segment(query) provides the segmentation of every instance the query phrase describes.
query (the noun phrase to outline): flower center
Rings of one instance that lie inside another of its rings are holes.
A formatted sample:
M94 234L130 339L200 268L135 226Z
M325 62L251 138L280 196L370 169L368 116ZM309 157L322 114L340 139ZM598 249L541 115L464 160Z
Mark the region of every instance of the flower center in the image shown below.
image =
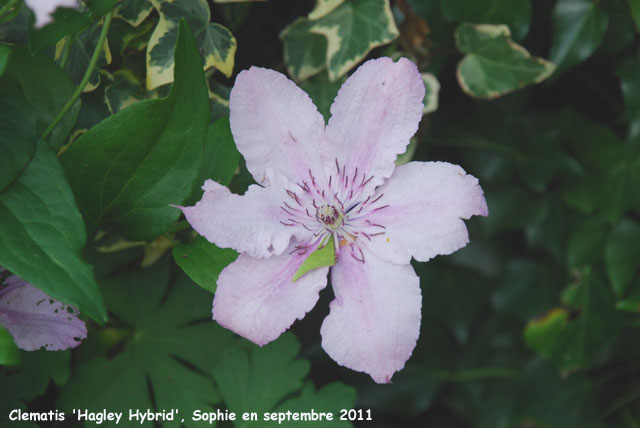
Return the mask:
M320 206L316 209L316 218L331 230L335 230L341 226L343 222L343 217L339 210L333 205L324 204Z

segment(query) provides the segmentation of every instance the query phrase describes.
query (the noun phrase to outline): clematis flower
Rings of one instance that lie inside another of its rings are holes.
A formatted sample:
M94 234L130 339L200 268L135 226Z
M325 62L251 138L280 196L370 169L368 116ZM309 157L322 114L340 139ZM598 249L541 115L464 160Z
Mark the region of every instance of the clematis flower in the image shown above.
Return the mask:
M51 22L51 14L59 7L64 7L73 8L78 7L78 0L25 0L25 2L29 8L33 10L36 18L35 27L38 28L43 26Z
M449 254L468 244L468 233L462 219L487 214L487 206L477 179L467 174L458 166L441 162L411 162L395 169L396 156L404 151L422 116L424 86L416 66L407 59L382 58L366 62L343 84L331 108L331 118L327 125L306 93L279 72L255 67L239 73L230 96L230 123L235 142L256 182L240 197L210 179L203 184L204 196L195 206L183 208L184 215L196 231L220 247L231 247L242 254L220 274L213 304L214 321L261 346L272 341L315 306L319 292L327 285L328 266L311 270L294 282L293 277L307 257L331 238L334 242L336 262L330 273L335 298L321 327L322 347L340 365L370 374L377 383L389 382L394 372L403 368L418 340L421 318L421 296L419 280L410 264L411 257L423 262L439 254Z
M0 324L6 328L13 337L16 344L19 348L29 351L37 350L44 346L46 350L55 351L76 347L88 335L85 323L77 318L78 310L72 307L55 300L37 288L16 276L9 276L0 287ZM6 272L1 266L0 275Z

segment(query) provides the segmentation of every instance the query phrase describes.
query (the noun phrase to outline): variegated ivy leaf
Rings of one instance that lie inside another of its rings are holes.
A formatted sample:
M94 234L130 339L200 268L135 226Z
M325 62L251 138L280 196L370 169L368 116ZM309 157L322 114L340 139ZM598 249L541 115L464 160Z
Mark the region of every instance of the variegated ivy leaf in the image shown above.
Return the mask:
M488 99L496 98L531 84L538 83L550 76L556 68L554 64L541 58L531 56L526 49L512 41L510 30L506 25L472 24L465 23L458 27L455 34L456 42L459 50L467 55L458 63L457 78L463 90L468 94L474 97Z
M329 79L335 80L345 74L360 61L375 47L388 43L397 38L399 33L393 18L388 0L355 0L342 3L330 13L314 22L310 31L324 35L327 39L327 59Z
M173 54L180 19L184 18L192 30L205 61L204 70L214 67L229 77L233 70L235 52L237 47L236 39L226 27L215 23L210 23L210 10L206 0L150 0L159 13L160 19L154 31L151 36L147 50L147 88L151 90L157 87L171 82L173 77Z
M135 27L139 26L153 10L153 6L149 0L121 0L115 10L114 16L123 20Z
M66 38L60 41L56 46L56 60L60 57L66 43L72 43L65 69L65 70L76 86L80 83L88 67L89 63L97 44L102 29L103 21L98 25L93 25L73 39ZM111 63L112 57L107 38L106 38L97 63L83 92L91 92L99 86L101 79L99 69Z
M327 40L323 36L310 31L312 22L305 18L298 18L280 33L280 37L283 42L284 48L284 56L288 73L294 80L299 81L304 80L321 71L326 67L326 60Z
M421 73L422 79L425 85L425 92L423 114L427 114L436 111L438 107L438 100L440 87L440 83L434 75L430 73Z
M114 114L138 101L149 98L150 93L145 90L132 72L126 69L120 69L113 73L112 77L113 81L105 89L105 102L111 114Z
M315 20L325 16L331 12L336 8L342 4L345 0L316 0L316 4L313 10L309 13L308 18L312 20Z

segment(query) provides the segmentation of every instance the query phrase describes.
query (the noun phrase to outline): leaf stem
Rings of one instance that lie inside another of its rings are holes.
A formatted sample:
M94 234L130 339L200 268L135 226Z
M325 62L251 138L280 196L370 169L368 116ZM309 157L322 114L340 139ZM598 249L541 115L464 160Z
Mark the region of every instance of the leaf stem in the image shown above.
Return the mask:
M84 75L80 83L67 103L62 108L50 124L45 130L42 135L42 138L45 139L49 136L58 124L61 121L77 100L85 88L96 65L100 54L103 48L111 21L113 10L111 10L106 14L103 26L97 44Z
M64 70L67 64L69 57L71 49L75 40L75 35L71 35L66 38L63 52L62 53L60 61L60 68Z

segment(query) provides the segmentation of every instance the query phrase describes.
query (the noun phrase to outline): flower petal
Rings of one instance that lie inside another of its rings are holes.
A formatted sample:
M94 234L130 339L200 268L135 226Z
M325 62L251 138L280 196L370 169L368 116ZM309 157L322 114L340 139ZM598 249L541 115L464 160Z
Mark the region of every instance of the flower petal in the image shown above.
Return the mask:
M307 94L285 76L275 71L257 67L252 67L238 75L230 95L230 120L231 128L238 150L243 154L248 169L258 183L266 185L270 182L270 169L281 173L294 183L309 179L309 170L320 171L321 159L320 153L325 121Z
M29 351L37 350L44 346L47 350L54 351L76 347L88 335L85 323L77 318L77 309L55 300L34 286L14 277L10 277L7 281L8 286L0 291L0 323L11 333L17 346L22 349Z
M310 233L301 228L284 225L280 221L288 219L281 206L286 197L286 186L278 180L278 185L265 188L257 185L251 185L243 196L232 194L226 187L208 179L202 187L205 192L201 200L194 206L181 208L186 218L193 228L211 242L222 248L230 248L253 257L264 258L281 254L288 246L292 236L302 237Z
M388 207L369 214L366 218L373 224L379 224L385 227L383 235L373 237L371 241L365 241L365 245L374 253L382 259L399 264L408 264L412 256L419 261L426 261L435 256L449 254L465 246L469 241L467 229L462 219L467 219L474 215L489 215L483 192L476 178L468 174L459 166L443 162L411 162L397 168L391 178L377 191L384 195L377 204Z
M358 68L342 86L331 108L331 116L326 131L329 159L325 158L326 168L334 168L334 158L338 159L340 165L345 165L352 175L356 167L367 176L375 176L368 184L369 189L374 189L393 173L397 155L404 152L412 135L417 131L422 115L425 87L417 68L411 61L403 58L394 63L390 58L380 58L368 61Z
M236 261L229 265L221 272L213 302L213 317L220 325L261 346L273 341L291 326L296 319L302 319L315 305L320 290L326 286L328 268L319 268L305 274L294 283L292 279L299 267L314 249L310 247L304 255L286 253L269 259L257 259L241 254ZM293 245L289 250L294 250Z
M52 20L50 15L55 11L57 7L65 7L74 8L78 6L78 0L25 0L26 4L33 10L36 18L35 26L36 28L41 27L51 22Z
M364 252L365 263L360 262L343 250L336 266L332 270L332 283L336 298L331 304L330 314L326 317L321 328L322 346L333 359L340 364L354 370L368 373L377 383L388 383L395 372L403 368L405 363L411 355L419 335L421 315L421 295L418 278L410 265L398 265L385 262L368 252Z

